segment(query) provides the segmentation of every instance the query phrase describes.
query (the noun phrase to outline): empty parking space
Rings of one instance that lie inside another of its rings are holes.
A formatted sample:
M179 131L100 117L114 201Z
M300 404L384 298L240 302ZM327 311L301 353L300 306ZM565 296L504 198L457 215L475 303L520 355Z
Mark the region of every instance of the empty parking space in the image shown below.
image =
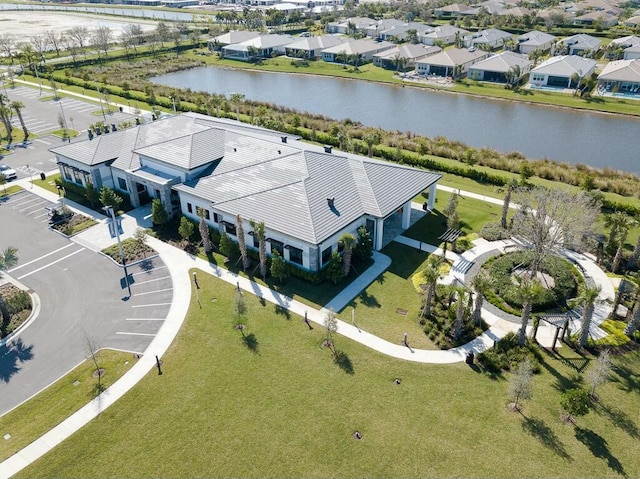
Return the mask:
M44 223L48 223L48 212L46 208L54 207L55 203L42 198L25 190L21 191L8 197L3 203L3 207L7 208L7 207L18 213L22 217L24 217Z

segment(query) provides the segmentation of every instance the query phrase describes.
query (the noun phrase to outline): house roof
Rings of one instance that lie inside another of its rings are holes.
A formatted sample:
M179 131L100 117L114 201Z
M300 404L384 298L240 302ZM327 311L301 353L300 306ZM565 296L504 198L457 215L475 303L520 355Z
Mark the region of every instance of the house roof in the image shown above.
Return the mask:
M371 52L379 52L394 47L394 44L386 41L381 42L377 42L371 39L362 39L358 40L351 40L328 48L321 51L328 53L337 54L344 53L348 55L359 54L363 54Z
M343 43L343 39L337 36L331 35L325 35L321 36L317 36L299 39L299 40L285 46L287 49L300 50L308 51L328 48Z
M226 131L225 158L217 165L212 175L173 187L178 191L196 196L212 203L217 210L232 217L238 214L245 218L264 222L268 228L316 245L365 214L384 218L399 206L438 180L442 175L348 154L328 154L311 145L289 145L258 137ZM327 198L334 198L332 209L328 203Z
M435 12L450 13L461 13L466 12L473 11L477 14L477 10L467 5L458 3L454 3L449 5L433 9Z
M479 70L497 72L506 72L516 66L523 70L529 67L532 63L528 58L527 55L520 54L509 51L505 51L473 64L471 68L475 70Z
M231 31L213 38L214 41L220 44L225 45L244 42L244 41L260 36L260 32L243 30L239 31Z
M459 33L461 37L467 35L469 31L450 25L445 24L437 27L432 31L423 36L427 38L432 38L436 39L443 38Z
M595 37L585 34L578 34L561 40L561 43L570 46L574 49L587 50L596 50L601 44L601 40Z
M387 59L395 59L396 57L408 59L414 59L423 57L429 55L435 54L443 50L439 47L435 46L429 46L422 44L403 44L376 54L375 53L374 58Z
M526 33L517 38L520 45L531 46L535 47L544 45L550 42L554 42L557 38L556 36L540 31L535 30Z
M640 37L633 35L629 35L631 36L627 36L620 38L614 39L610 42L613 44L618 45L623 48L634 47L640 45Z
M578 73L580 75L585 75L595 69L596 61L578 56L572 55L566 55L564 56L558 56L549 58L535 68L530 71L533 73L538 73L552 76L571 77L574 73Z
M598 80L620 81L631 82L640 82L640 59L635 59L633 60L621 60L609 62L603 69L601 73L598 77Z
M506 39L512 37L512 34L495 28L488 29L482 30L472 34L468 37L473 43L480 44L486 44L493 43L502 39Z
M528 15L532 15L533 11L525 7L512 7L514 8L505 9L497 15L502 16L511 16L520 18Z
M247 40L238 44L237 45L245 48L254 47L260 49L266 49L286 45L296 40L291 35L270 34L262 35ZM230 46L225 48L234 48L236 45L228 45Z
M587 20L588 21L601 21L607 23L614 21L617 21L617 16L615 16L606 12L600 11L593 11L587 13L580 16L575 17L574 20L583 21Z
M459 65L463 65L467 63L487 57L489 53L482 51L476 51L472 52L465 49L452 48L416 61L419 63L433 65L446 66L453 67Z
M625 20L624 23L626 25L631 26L635 26L640 25L640 15L635 15L637 16L634 16Z

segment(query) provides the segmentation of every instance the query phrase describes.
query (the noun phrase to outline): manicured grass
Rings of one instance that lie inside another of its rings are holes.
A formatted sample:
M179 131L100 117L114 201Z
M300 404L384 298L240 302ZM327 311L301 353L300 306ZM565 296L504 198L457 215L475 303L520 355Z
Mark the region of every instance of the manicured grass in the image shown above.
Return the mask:
M393 343L402 343L403 335L407 331L410 346L420 349L438 349L428 338L418 320L422 305L422 296L415 288L411 280L412 276L422 269L427 259L428 254L398 243L392 242L383 249L382 253L391 257L392 261L390 268L353 300L338 317L348 323L351 322L352 310L355 310L355 322L357 327Z
M534 399L524 403L523 414L508 412L507 381L491 379L463 365L423 365L391 359L337 335L335 347L343 353L341 367L334 363L331 351L319 347L324 335L320 325L311 331L296 318L288 319L275 313L273 304L262 305L253 295L245 295L249 309L246 334L254 336L247 342L232 326L234 287L199 273L201 308L192 308L181 331L164 358L162 377L153 369L132 391L60 446L23 471L17 477L471 477L607 477L640 475L640 458L632 445L640 433L636 416L639 393L640 355L637 351L617 359L612 381L598 388L601 403L594 412L577 420L578 427L564 425L559 418L559 393L580 380L576 369L590 360L561 347L562 361L545 355L541 374L535 378ZM362 441L352 438L355 430L362 432ZM393 378L401 378L401 385L394 385Z
M66 132L66 136L65 135L65 131L61 129L59 129L51 132L51 134L61 138L67 138L67 137L74 138L80 135L80 131L72 129L67 129Z
M96 368L92 361L85 361L72 371L27 402L0 418L0 435L10 434L10 439L0 441L0 461L6 459L54 427L83 406L96 396L97 379L92 376ZM98 364L105 371L101 380L102 386L108 387L129 370L136 360L131 353L109 350L102 350L99 354ZM78 381L77 385L73 384Z
M3 185L1 189L0 190L0 198L10 195L19 191L23 188L17 185L10 185L12 186Z

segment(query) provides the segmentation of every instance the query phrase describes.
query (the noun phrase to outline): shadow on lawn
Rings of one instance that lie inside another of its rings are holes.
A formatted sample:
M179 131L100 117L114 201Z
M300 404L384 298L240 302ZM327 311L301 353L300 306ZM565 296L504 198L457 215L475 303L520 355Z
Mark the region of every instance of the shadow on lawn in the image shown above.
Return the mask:
M286 320L290 320L291 318L291 314L288 309L282 306L278 305L274 305L275 314L283 316Z
M624 391L630 393L640 391L640 382L637 375L632 371L625 367L621 366L614 366L613 371L617 374L612 376L612 382L615 382L619 384L619 388Z
M376 297L370 294L365 290L364 290L357 296L358 302L354 301L352 303L353 306L355 306L359 303L366 307L372 307L379 308L382 306L376 298Z
M597 413L605 416L617 427L621 429L635 439L640 438L640 432L632 417L622 410L613 406L608 406L600 402L596 402L594 408Z
M546 424L544 420L537 418L530 418L523 415L524 419L522 423L522 428L528 433L538 440L543 446L549 449L565 460L572 461L572 457L568 454L564 445L550 427Z
M611 454L606 441L603 437L591 430L578 427L576 427L575 433L575 437L587 447L596 458L601 458L607 462L608 467L623 477L628 477L623 466L617 458Z
M338 365L338 367L348 374L353 375L354 373L353 365L348 355L344 351L336 350L334 353L334 363Z
M259 352L259 342L255 334L251 333L246 335L243 332L242 339L242 340L245 346L252 352L256 354L260 353Z
M546 370L556 378L556 383L554 386L557 390L562 392L573 387L579 386L581 383L581 379L579 374L575 374L569 377L562 374L552 366L550 359L556 359L566 364L561 356L552 352L546 348L540 348L543 352L547 354L547 357L542 359L541 364Z
M4 345L0 347L0 379L6 383L21 369L18 364L18 362L23 363L33 358L33 345L26 346L20 338L14 342L8 345Z

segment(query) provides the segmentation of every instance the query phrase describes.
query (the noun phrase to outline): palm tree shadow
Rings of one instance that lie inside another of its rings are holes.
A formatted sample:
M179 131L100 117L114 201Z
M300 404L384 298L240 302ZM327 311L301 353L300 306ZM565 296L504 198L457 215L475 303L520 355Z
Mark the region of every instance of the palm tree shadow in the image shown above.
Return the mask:
M353 365L348 355L344 351L336 350L334 353L334 363L347 374L353 375L354 373Z
M611 454L606 441L603 437L591 430L578 427L576 427L575 433L575 437L586 446L596 458L601 458L607 462L608 467L618 474L624 477L628 477L623 466L617 458Z
M274 305L275 313L279 315L284 316L286 320L290 320L291 319L291 315L290 311L286 308L282 306L278 305Z
M630 416L622 410L613 406L609 406L597 401L595 409L598 414L603 414L617 427L621 429L635 439L640 438L640 432L638 427Z
M25 346L21 338L14 342L0 347L0 379L6 383L8 383L13 376L21 369L18 363L23 363L33 358L33 345Z
M256 354L259 354L259 342L256 336L252 333L246 335L243 334L242 339L243 342L248 349L252 352Z
M573 460L566 450L565 446L551 428L546 424L544 420L537 418L530 418L523 415L524 419L522 423L522 428L528 433L538 440L539 440L542 445L554 452L562 458L568 461L572 461Z

